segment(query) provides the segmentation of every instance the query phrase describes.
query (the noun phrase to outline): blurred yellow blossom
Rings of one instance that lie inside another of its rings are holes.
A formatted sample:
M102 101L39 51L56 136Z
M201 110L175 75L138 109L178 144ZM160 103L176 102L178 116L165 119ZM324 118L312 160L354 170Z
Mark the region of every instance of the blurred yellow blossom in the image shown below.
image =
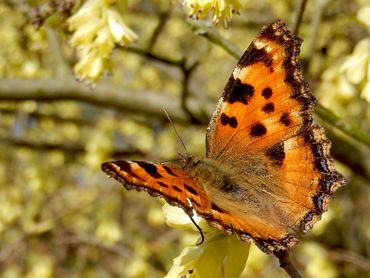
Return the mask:
M358 20L366 25L368 30L370 31L370 5L366 6L362 7L357 14L357 18Z
M182 277L189 273L193 273L194 277L238 277L244 268L248 257L250 244L242 242L235 236L225 236L221 233L211 228L203 218L194 214L193 219L202 230L205 236L205 241L200 246L184 248L180 255L175 259L172 267L166 276L167 278L178 277ZM170 226L185 229L192 229L197 231L197 229L188 216L181 208L176 207L165 204L162 209L166 218L166 223ZM199 237L198 242L201 242Z
M191 277L239 277L245 266L249 253L250 243L244 243L238 240L236 236L225 236L217 232L211 235L202 245L194 247L194 246L184 248L180 255L174 259L174 263L167 275L165 276L166 278L185 277L189 274L192 274Z
M365 38L358 43L355 47L353 53L349 55L345 62L342 66L341 69L344 73L347 79L353 84L358 86L361 93L361 97L365 99L366 101L370 102L370 38Z
M345 98L351 98L355 96L357 91L361 91L360 96L368 102L370 102L370 38L369 36L359 41L354 48L353 52L327 69L322 75L323 81L319 89L319 91L323 92L323 105L330 105L334 99L339 100L338 96ZM366 24L370 29L370 6L366 6L359 10L357 16L358 20ZM329 92L335 92L334 94L330 94Z
M74 31L70 41L71 45L77 49L77 53L79 60L74 69L76 77L81 80L96 81L110 65L110 56L113 49L116 45L125 45L137 39L136 34L129 28L125 24L121 16L114 7L115 0L89 0L68 20L69 28Z
M113 244L120 240L122 236L121 228L119 226L116 222L109 220L105 220L98 224L96 231L96 236L102 240L107 243L111 243Z
M238 11L242 6L241 2L238 0L184 0L183 5L187 8L189 16L197 19L204 18L208 13L212 13L212 19L215 24L219 23L220 19L224 21L224 25L227 26L227 23L231 21L232 14Z

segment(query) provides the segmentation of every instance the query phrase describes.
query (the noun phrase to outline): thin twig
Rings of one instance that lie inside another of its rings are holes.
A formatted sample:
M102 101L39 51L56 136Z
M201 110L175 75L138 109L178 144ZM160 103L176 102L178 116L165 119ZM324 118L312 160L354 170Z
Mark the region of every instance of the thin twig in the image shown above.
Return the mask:
M136 54L144 56L152 60L154 60L171 66L175 66L179 67L182 65L183 61L183 59L170 59L170 58L155 54L150 51L148 51L144 49L139 48L130 46L128 46L124 48L121 48L129 52L136 53Z
M148 43L147 48L146 48L148 52L152 50L160 34L164 28L169 18L170 12L159 13L159 22L154 31Z
M299 4L298 11L296 15L295 21L293 29L293 33L294 35L298 35L300 26L303 18L303 16L308 0L301 0L301 2Z
M187 23L193 28L195 33L198 35L204 36L206 38L210 41L217 45L221 47L231 55L237 59L239 59L243 53L238 47L228 40L224 38L213 28L207 26L206 24L199 21L188 20Z
M132 251L130 250L126 247L118 244L112 245L107 244L91 236L86 234L84 235L80 235L68 236L64 236L56 239L53 243L57 245L79 245L83 244L92 246L121 256L125 258L131 258L132 256Z
M289 255L289 252L287 251L277 251L273 254L279 259L280 267L284 269L291 278L302 278L302 277L299 273L296 268L293 264Z
M348 135L352 138L357 139L357 141L361 142L366 145L370 147L370 135L364 131L362 130L357 126L351 123L347 120L341 118L333 112L319 104L316 107L315 112L322 120L326 122L347 134Z
M315 45L317 41L317 36L322 17L323 12L323 8L326 3L326 1L320 0L315 0L314 6L315 13L313 13L311 24L309 39L307 48L308 50L306 58L307 59L307 63L306 67L308 68L311 61L316 48L315 49Z
M189 89L190 77L192 73L195 69L197 67L198 63L194 63L193 65L188 68L186 66L184 60L184 63L182 67L183 77L182 93L181 98L181 106L184 111L188 116L190 119L191 123L196 124L201 124L201 121L192 113L187 104L187 102L189 95Z
M370 261L368 258L364 257L359 254L352 251L340 249L336 249L338 250L331 250L327 251L328 257L338 262L345 262L353 265L365 271L370 271Z

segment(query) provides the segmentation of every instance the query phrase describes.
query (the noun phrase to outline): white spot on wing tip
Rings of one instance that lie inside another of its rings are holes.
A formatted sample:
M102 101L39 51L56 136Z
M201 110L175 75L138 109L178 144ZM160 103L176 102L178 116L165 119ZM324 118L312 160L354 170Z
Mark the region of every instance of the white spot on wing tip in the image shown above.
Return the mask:
M236 66L233 72L233 75L234 79L238 78L240 74L241 70L241 68L237 66L237 68Z
M255 39L254 45L257 49L261 49L265 47L267 43L257 39L256 41Z

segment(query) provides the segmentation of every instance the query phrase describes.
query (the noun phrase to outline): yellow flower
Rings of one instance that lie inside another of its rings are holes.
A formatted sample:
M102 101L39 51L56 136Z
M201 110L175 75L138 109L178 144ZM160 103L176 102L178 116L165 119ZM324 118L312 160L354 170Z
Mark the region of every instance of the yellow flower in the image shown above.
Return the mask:
M370 31L370 5L366 6L362 7L357 14L357 18L358 20L366 25L369 31Z
M77 49L77 54L79 61L75 66L74 71L77 78L82 80L95 81L107 70L110 64L110 56L112 51L116 45L125 45L137 39L136 34L129 28L125 24L121 16L114 7L114 0L89 0L68 20L69 28L74 32L70 41L71 45Z
M224 21L224 24L226 27L229 21L230 23L233 13L237 12L242 6L240 0L184 0L183 5L187 8L189 16L198 19L204 18L208 13L212 13L212 19L215 24L219 23L220 19Z
M347 61L343 64L341 68L345 73L349 81L355 84L359 84L366 77L367 69L367 65L370 60L370 40L366 38L362 40L356 45L352 54L348 57Z
M116 10L111 9L107 9L107 12L106 10L109 25L110 31L114 39L114 42L125 45L126 44L137 39L137 35L130 29L125 25L121 17Z
M341 69L344 73L347 79L353 84L358 86L361 91L361 96L370 103L370 38L365 38L356 45L354 50L352 54L348 56L346 62L342 65Z
M238 277L244 268L248 257L249 251L250 243L240 242L235 235L231 236L225 236L221 233L211 228L203 218L194 214L193 218L197 225L201 227L202 231L205 235L205 242L198 246L185 247L179 256L175 258L171 269L165 277L168 278L182 277L192 273L194 277ZM186 213L182 209L165 204L162 208L168 225L173 227L197 230ZM197 239L199 243L200 238Z

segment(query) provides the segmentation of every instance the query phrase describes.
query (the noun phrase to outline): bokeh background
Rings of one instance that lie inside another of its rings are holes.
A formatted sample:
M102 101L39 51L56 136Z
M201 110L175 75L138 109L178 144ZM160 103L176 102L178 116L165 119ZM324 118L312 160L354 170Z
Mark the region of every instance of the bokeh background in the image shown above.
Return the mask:
M370 46L370 6L366 0L254 1L225 1L226 5L213 8L211 4L222 1L59 0L53 1L1 0L0 5L0 277L164 277L171 267L174 259L185 246L193 246L198 236L195 231L170 228L166 225L161 201L144 193L128 192L101 172L101 162L118 158L160 161L176 158L182 149L161 107L167 109L189 151L194 154L205 155L205 130L208 119L237 61L236 57L245 49L263 26L279 18L287 22L290 29L299 25L299 36L304 39L300 58L305 76L320 104L316 113L316 120L323 124L333 144L332 153L338 169L348 180L347 186L339 190L323 218L292 252L293 259L299 270L308 277L370 277ZM287 277L274 257L266 255L252 245L242 277ZM200 17L200 21L193 21L189 16ZM232 9L239 11L231 16Z

